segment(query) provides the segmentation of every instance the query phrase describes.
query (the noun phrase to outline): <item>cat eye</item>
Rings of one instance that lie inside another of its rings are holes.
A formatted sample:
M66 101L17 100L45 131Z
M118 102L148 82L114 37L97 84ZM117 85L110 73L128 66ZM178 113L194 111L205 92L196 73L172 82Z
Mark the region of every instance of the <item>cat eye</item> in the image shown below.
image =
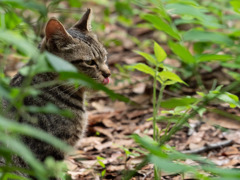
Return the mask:
M91 61L85 61L85 62L87 65L92 66L97 65L95 61L93 60L89 60Z

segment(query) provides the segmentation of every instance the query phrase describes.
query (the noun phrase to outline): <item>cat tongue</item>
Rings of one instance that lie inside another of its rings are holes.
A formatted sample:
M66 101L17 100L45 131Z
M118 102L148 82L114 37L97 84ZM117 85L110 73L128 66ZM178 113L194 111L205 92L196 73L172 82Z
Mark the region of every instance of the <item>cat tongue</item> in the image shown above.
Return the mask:
M108 84L110 80L109 79L108 77L103 80L103 84Z

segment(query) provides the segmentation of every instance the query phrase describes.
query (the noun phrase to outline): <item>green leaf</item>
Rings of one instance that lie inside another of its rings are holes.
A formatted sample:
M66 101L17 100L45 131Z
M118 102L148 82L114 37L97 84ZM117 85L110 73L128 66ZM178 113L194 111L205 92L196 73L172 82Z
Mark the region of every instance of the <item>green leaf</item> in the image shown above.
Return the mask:
M178 43L174 43L173 41L169 41L169 43L168 44L172 51L181 58L182 61L188 64L195 63L195 60L191 53L190 53L188 49L185 48L185 47Z
M176 3L166 4L166 9L168 9L170 13L170 14L175 15L173 14L183 15L181 16L186 15L196 18L200 20L204 20L206 15L205 14L207 10L201 7L201 8L198 7L193 5L185 4Z
M150 14L146 14L142 16L142 18L152 23L155 28L159 30L161 30L168 34L174 38L178 40L182 39L181 38L179 34L176 29L173 28L163 20L159 17L155 15Z
M164 60L166 59L167 55L163 48L158 44L159 43L154 42L154 53L157 59L158 63L160 63Z
M55 55L48 52L45 52L46 56L48 60L48 61L54 69L58 72L65 72L63 71L72 72L78 72L75 66L74 66L65 60Z
M179 76L172 72L168 71L161 71L163 72L159 72L158 75L163 81L170 80L177 82L182 83L186 85L187 85Z
M240 81L240 74L238 72L228 71L227 73L233 78L238 81ZM0 89L1 91L1 86ZM240 67L239 66L239 68L240 68Z
M179 15L181 19L179 20L186 21L186 24L188 20L190 21L187 23L191 23L201 24L204 26L211 28L220 28L222 25L218 23L218 19L215 16L211 15L205 7L197 5L184 3L184 4L177 1L177 3L171 3L166 5L166 9L168 10L171 15Z
M148 74L154 77L155 75L155 71L150 67L145 64L141 63L138 63L130 66L126 66L131 69L135 69L147 74Z
M69 0L69 3L71 7L75 7L80 8L82 5L81 1L71 0Z
M240 13L240 4L239 0L234 0L230 1L230 3L233 8L235 12Z
M60 80L65 80L74 79L78 80L79 84L89 87L96 90L101 90L108 94L110 98L112 98L114 100L118 100L129 103L135 103L126 97L116 93L113 91L109 89L105 86L99 83L98 83L91 78L79 72L60 72L59 75Z
M231 108L240 107L239 100L237 96L227 92L226 93L219 95L217 98L223 101L224 102L230 103L229 104Z
M161 107L166 108L175 108L179 106L186 106L194 104L196 101L197 103L197 98L189 97L183 97L179 98L172 98L162 101L161 106Z
M50 67L48 60L46 58L45 54L40 54L37 58L33 59L34 62L35 63L30 65L24 66L18 71L23 75L26 76L31 76L35 75L39 73L50 72L54 70L52 69L54 68Z
M41 130L25 124L20 124L16 122L12 121L0 116L0 129L3 129L9 132L13 132L29 136L36 138L53 145L55 147L59 148L64 151L68 152L71 148L64 143L53 136Z
M42 113L46 114L46 113L56 114L60 115L58 114L71 118L75 116L71 113L71 111L60 109L56 106L53 104L49 103L46 105L41 107L37 106L28 106L27 105L26 110L32 113Z
M133 51L136 53L144 57L150 64L157 65L156 60L153 55L143 52L139 51Z
M101 161L104 160L104 158L97 156L97 160L100 166L104 168L105 168L105 164Z
M12 137L4 133L0 132L0 140L1 144L3 144L13 151L15 153L21 157L33 168L40 173L44 173L44 168L39 161L40 160L35 159L33 154L19 139L15 139ZM0 119L1 120L2 120L1 116Z
M1 3L3 3L9 6L10 5L15 8L24 9L24 10L28 9L38 12L43 16L46 16L48 11L45 5L42 4L34 0L29 1L21 0L1 0Z
M201 54L203 55L197 56L195 57L198 62L205 62L217 60L218 61L228 61L233 59L233 56L229 55L223 55L207 54Z
M234 44L233 40L229 38L226 34L224 34L217 32L210 32L204 31L193 29L189 31L185 33L184 33L183 37L184 41L202 42L210 42L216 44L223 44L227 46L232 46Z
M19 175L9 173L5 173L4 175L4 179L2 180L8 180L12 179L17 180L30 180L27 178L23 177Z
M149 154L149 157L148 158L150 162L157 166L157 167L165 172L173 172L178 173L186 171L190 169L191 169L191 168L185 165L181 164L179 164L175 163L168 159L162 158L158 156Z
M18 50L19 50L25 54L26 55L30 57L37 57L39 53L39 52L35 46L32 42L29 42L21 36L12 31L6 31L0 30L0 40L4 41L2 42L7 42L9 44L16 46Z

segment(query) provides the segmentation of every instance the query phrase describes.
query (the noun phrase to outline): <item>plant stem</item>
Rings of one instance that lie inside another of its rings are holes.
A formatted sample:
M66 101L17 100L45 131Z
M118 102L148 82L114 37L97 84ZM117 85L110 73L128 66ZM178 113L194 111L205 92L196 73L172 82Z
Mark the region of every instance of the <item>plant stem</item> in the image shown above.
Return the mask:
M154 80L153 89L153 132L154 130L153 135L153 139L156 140L156 119L158 111L156 107L156 102L157 104L156 99L156 92L157 86L156 88L157 84L157 76L158 72L157 67L156 65L155 72Z
M158 173L159 171L156 165L154 167L154 180L159 180L159 174ZM161 176L160 175L160 177L161 177Z

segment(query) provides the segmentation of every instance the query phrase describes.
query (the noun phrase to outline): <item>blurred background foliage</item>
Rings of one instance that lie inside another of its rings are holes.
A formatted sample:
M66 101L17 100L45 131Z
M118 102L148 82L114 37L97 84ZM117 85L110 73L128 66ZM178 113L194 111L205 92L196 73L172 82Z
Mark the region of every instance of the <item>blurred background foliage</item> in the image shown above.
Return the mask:
M85 0L0 0L0 6L1 15L0 20L0 103L3 97L9 100L18 110L20 115L31 110L23 106L23 98L28 95L38 94L37 89L29 84L20 88L12 88L8 86L11 76L24 64L34 61L34 66L22 68L21 73L27 75L30 79L37 73L49 71L57 71L66 79L74 79L90 87L104 91L114 99L119 99L129 103L129 99L122 96L103 86L98 85L87 77L77 74L73 67L66 65L64 61L46 52L41 53L37 48L39 43L44 35L44 27L49 17L55 16L67 27L71 27L80 17L87 7L93 8L94 15L93 29L107 48L124 48L143 57L138 62L130 63L120 59L109 63L114 70L115 85L126 80L131 83L131 74L137 70L147 75L151 84L151 90L153 97L152 105L154 110L153 115L149 120L153 120L154 135L153 139L133 135L134 140L144 148L145 160L135 170L127 172L126 179L131 178L138 169L148 162L155 164L155 179L160 178L161 170L179 173L190 171L199 179L239 179L240 173L236 170L220 170L211 163L196 156L185 155L177 152L173 147L166 146L166 142L180 129L187 124L187 120L196 115L200 116L207 111L206 105L212 103L226 103L232 108L239 108L239 88L240 50L239 41L240 29L239 25L240 15L240 2L236 0L181 0L177 1L171 0L93 0L89 1ZM0 107L0 152L7 162L0 170L1 179L25 179L11 173L16 170L25 172L25 170L10 166L10 155L14 153L24 158L32 168L33 172L27 172L42 180L50 176L55 175L65 178L66 168L61 163L57 165L51 157L43 164L34 158L32 154L19 139L19 135L22 134L35 137L68 151L70 149L58 140L42 132L6 119L6 112ZM166 129L164 135L160 137L161 132L155 123L163 120L175 125L170 129ZM201 163L201 166L192 167L180 163L184 159L191 159ZM44 109L34 109L38 112L64 113L50 106ZM163 98L163 93L165 89L177 94L178 97ZM143 29L146 36L139 38L134 30L139 28ZM119 31L119 36L111 36L111 31ZM159 112L160 107L167 108L165 112ZM119 26L122 30L114 29L112 25ZM16 61L20 61L17 67L12 68ZM128 49L126 41L133 45ZM120 38L123 33L125 38ZM172 64L168 62L174 60Z

